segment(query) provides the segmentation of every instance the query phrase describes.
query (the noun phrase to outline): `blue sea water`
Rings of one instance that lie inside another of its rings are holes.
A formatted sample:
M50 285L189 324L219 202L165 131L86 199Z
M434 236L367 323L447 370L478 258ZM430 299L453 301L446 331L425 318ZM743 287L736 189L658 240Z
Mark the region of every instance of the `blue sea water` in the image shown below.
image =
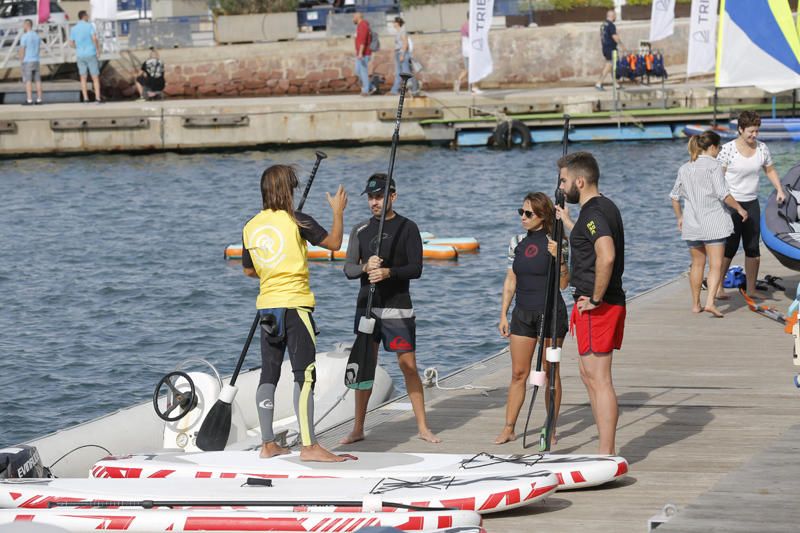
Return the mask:
M287 149L233 153L114 155L0 161L0 246L0 446L20 442L149 398L158 379L188 357L206 358L226 374L232 371L251 322L258 282L242 275L240 264L223 261L223 247L240 240L242 225L260 209L259 177L264 168L277 162L298 164L303 181L314 161L314 149ZM516 211L526 191L554 191L560 146L544 146L527 151L494 152L483 149L455 151L430 146L402 146L396 159L397 211L415 220L421 229L443 237L478 237L481 253L461 256L457 262L426 262L422 278L412 283L412 295L418 315L418 366L436 366L443 375L489 355L505 346L496 329L509 238L521 229ZM625 287L631 296L673 278L687 269L689 257L678 233L668 197L678 168L687 158L684 141L573 145L570 150L591 150L601 163L601 190L621 207L626 233ZM343 183L351 196L345 218L346 230L369 215L365 198L359 195L369 174L386 170L389 147L329 148L304 210L328 228L332 219L324 195ZM346 281L339 263L312 263L310 280L318 301L315 318L320 329L319 350L326 350L338 341L350 342L358 281ZM770 143L778 172L785 172L797 160L798 146L791 143ZM400 390L403 381L391 355L381 357ZM245 367L260 365L258 346L253 346ZM763 199L770 189L763 180Z

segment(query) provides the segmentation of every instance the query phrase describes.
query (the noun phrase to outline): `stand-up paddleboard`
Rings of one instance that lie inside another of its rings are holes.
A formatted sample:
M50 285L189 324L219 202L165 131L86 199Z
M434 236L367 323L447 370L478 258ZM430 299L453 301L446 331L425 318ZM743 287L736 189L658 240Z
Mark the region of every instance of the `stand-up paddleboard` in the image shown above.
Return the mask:
M0 525L27 522L59 527L71 533L88 533L100 530L108 530L152 533L158 531L184 532L205 531L248 532L256 531L285 532L327 531L346 532L356 531L365 527L391 527L410 532L446 531L450 533L476 532L480 530L481 516L472 511L419 511L362 513L340 512L254 511L194 508L188 509L116 509L56 508L50 509L0 510Z
M534 503L555 491L558 485L556 476L550 472L540 471L515 474L484 476L405 476L365 479L274 479L251 478L243 483L243 479L216 479L200 482L192 478L158 479L110 479L80 478L0 480L0 508L45 508L52 502L87 502L100 501L123 502L179 502L184 506L200 504L256 508L260 505L296 507L303 506L336 505L337 511L372 510L388 510L394 504L427 507L444 507L488 513L498 512Z
M368 478L419 475L465 476L470 475L484 476L514 474L540 470L551 471L557 476L561 490L597 486L624 476L628 470L628 462L620 456L532 454L526 455L495 455L484 453L469 455L424 453L364 452L352 452L359 460L336 463L314 463L301 461L297 452L268 459L260 459L257 451L222 451L224 452L170 453L108 457L96 463L89 473L94 478L175 478L179 477L210 478L253 477L276 478L330 477L341 478Z

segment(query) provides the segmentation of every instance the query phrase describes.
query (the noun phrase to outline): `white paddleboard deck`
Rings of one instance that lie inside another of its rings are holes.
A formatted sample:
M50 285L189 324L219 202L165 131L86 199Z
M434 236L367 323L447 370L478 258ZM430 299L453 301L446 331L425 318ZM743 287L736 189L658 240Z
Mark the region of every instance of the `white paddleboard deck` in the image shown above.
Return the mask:
M197 508L187 509L111 509L59 508L54 509L0 510L0 525L25 523L44 524L59 527L71 533L86 533L103 530L142 532L169 531L173 532L206 531L248 532L256 531L285 532L325 531L352 532L367 527L393 527L408 532L456 531L463 533L480 530L481 516L471 511L423 511L366 513L332 512L253 511Z
M222 451L216 452L146 454L104 458L91 468L90 476L100 478L224 478L247 477L282 478L372 478L417 475L465 476L470 475L484 476L514 474L544 470L552 472L557 476L561 490L598 486L624 476L628 470L628 462L620 456L532 454L526 455L497 455L487 454L467 455L423 453L367 452L352 452L359 460L336 463L314 463L301 461L298 452L266 459L259 458L258 451Z
M47 508L50 502L91 502L101 501L124 502L126 506L145 505L128 503L147 500L186 506L214 502L219 505L248 507L264 502L286 506L290 509L336 502L337 510L352 511L362 503L373 510L390 510L389 503L427 507L444 507L488 513L524 506L540 500L556 490L558 483L556 476L550 472L540 471L515 474L484 476L404 476L380 478L311 479L270 479L272 486L252 484L242 479L216 479L200 482L192 478L158 479L113 479L73 478L0 481L0 508ZM163 507L166 503L153 503Z

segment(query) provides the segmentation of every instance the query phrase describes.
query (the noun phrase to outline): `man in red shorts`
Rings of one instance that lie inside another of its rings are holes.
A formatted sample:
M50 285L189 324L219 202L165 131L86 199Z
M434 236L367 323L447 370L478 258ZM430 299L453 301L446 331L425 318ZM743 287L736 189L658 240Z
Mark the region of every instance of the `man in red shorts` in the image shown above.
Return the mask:
M576 152L559 159L558 164L560 171L560 186L568 203L580 203L581 209L577 221L571 221L565 209L557 209L559 217L570 231L571 282L575 289L575 302L570 321L571 330L577 339L581 377L587 389L598 430L600 454L615 454L615 436L618 417L617 399L612 380L611 371L613 350L621 348L626 310L622 279L624 267L624 237L623 224L619 210L612 201L600 194L598 189L599 169L597 162L590 152Z

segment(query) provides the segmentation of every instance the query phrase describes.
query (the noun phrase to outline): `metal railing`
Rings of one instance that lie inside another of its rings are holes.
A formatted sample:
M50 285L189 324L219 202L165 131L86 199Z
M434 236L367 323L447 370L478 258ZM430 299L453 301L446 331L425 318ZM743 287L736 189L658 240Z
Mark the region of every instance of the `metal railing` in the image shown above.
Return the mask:
M52 23L40 24L34 28L41 38L40 51L40 64L62 64L76 61L75 50L69 43L69 34L74 23ZM18 23L0 22L0 69L19 67L21 63L19 56L19 43L23 34L22 25ZM118 58L121 50L118 38L119 30L118 22L111 20L96 20L92 22L95 25L101 60L108 60Z

